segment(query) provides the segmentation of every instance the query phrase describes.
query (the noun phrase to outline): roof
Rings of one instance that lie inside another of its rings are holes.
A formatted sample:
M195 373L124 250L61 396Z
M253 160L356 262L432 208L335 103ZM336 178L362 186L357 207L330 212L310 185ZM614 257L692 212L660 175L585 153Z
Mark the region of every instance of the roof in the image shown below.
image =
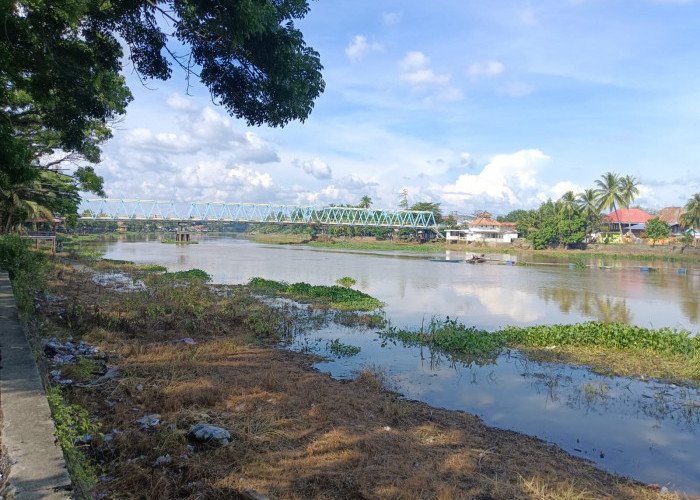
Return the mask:
M680 216L686 211L679 207L666 207L659 212L658 217L661 221L665 222L670 225L674 225L679 224Z
M654 217L639 209L634 208L628 209L623 208L610 213L602 218L602 222L607 223L618 223L618 213L619 215L619 221L622 223L629 223L634 224L645 223ZM629 211L629 217L627 216Z
M499 226L502 224L497 221L489 216L490 217L479 217L468 224L471 226Z

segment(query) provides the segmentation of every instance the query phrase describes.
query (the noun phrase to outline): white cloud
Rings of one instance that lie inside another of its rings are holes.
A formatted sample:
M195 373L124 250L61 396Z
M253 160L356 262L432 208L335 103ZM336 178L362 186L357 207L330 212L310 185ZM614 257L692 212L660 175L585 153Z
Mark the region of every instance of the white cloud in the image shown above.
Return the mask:
M549 189L546 198L549 199L557 200L567 192L572 191L575 195L579 193L584 191L584 188L580 186L569 181L562 181L557 183Z
M535 149L521 151L511 154L500 154L493 157L479 174L461 174L454 184L450 184L443 187L444 197L448 202L455 204L462 204L467 201L477 201L482 204L490 202L515 206L524 206L527 198L531 198L536 190L536 176L540 168L549 161L549 157L540 151Z
M460 153L460 165L466 169L470 169L474 168L476 164L474 159L470 153Z
M396 25L401 21L402 15L401 13L390 12L388 13L382 13L382 20L384 25L389 26Z
M503 73L505 68L501 62L495 61L482 61L484 62L475 63L470 66L467 71L467 74L474 79L481 77L492 77L497 76Z
M200 109L195 102L190 99L186 98L179 94L173 93L167 97L166 104L169 108L179 112L190 113L196 112Z
M351 61L356 62L362 59L367 52L372 51L378 51L382 49L382 45L378 43L368 43L367 38L362 35L356 35L353 39L350 44L345 50L346 55Z
M163 155L196 154L205 152L209 156L216 156L221 153L232 152L239 163L265 163L280 162L274 147L253 132L242 133L234 130L227 118L210 108L205 108L197 115L174 121L181 129L183 133L163 132L155 132L147 128L138 128L128 131L122 141L123 145L128 146L130 155L135 152L156 152Z
M300 168L310 175L318 179L326 179L331 178L332 172L329 165L318 158L314 158L310 160L301 160L295 159L291 162L297 167Z
M400 77L401 81L415 87L420 88L439 85L444 85L450 82L451 74L445 74L439 75L434 73L430 67L430 59L421 52L415 51L407 53L405 57L400 61L399 65L402 71Z

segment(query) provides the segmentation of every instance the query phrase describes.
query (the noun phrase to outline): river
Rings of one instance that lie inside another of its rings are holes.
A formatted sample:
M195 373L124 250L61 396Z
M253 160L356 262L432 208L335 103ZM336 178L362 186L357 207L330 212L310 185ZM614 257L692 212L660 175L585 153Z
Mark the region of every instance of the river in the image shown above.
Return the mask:
M154 241L121 241L105 244L105 258L162 264L172 271L199 268L208 272L216 283L243 284L253 277L330 286L345 275L357 280L356 288L384 301L386 315L394 326L415 327L434 316L456 318L469 325L491 330L508 325L522 326L590 321L620 321L647 327L700 331L700 264L590 259L582 270L563 259L534 259L525 265L509 265L519 260L516 255L488 254L486 264L439 262L431 259L463 259L472 255L451 251L430 256L404 252L354 251L298 246L265 245L230 237L204 237L198 245L169 245ZM514 351L482 366L418 348L384 342L375 332L333 325L298 336L289 347L326 353L325 344L333 339L362 348L359 355L330 360L317 367L338 377L352 377L365 366L383 374L386 382L408 398L421 400L435 406L466 411L481 417L487 425L516 430L555 443L573 454L588 458L603 469L700 496L700 391L657 382L597 375L586 369L531 361Z

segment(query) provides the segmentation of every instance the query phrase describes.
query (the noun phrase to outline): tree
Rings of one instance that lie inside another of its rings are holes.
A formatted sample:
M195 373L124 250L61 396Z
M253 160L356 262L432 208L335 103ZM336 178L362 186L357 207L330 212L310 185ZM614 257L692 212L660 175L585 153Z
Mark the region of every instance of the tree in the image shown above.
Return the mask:
M433 213L436 224L439 224L442 219L442 213L440 207L440 203L422 202L418 202L410 207L410 210L415 211L427 211Z
M506 222L517 223L521 219L527 215L528 211L521 209L517 209L510 212L504 216L498 216L496 221L502 222Z
M599 214L596 191L593 189L587 189L577 195L577 201L578 207L586 221L585 230L586 234L590 233L588 229L593 227L593 221L599 218Z
M633 176L627 175L620 179L620 195L626 209L627 209L628 221L628 232L631 225L631 216L629 210L630 205L635 198L639 193L638 184L637 180Z
M400 208L404 210L408 210L409 209L408 198L408 193L407 189L404 188L400 193L399 198L399 208Z
M190 0L148 0L140 2L107 2L96 0L39 0L28 2L5 0L0 6L3 22L0 27L0 216L4 227L22 215L15 210L10 218L7 211L24 205L18 201L45 204L50 196L61 198L63 192L50 192L49 186L73 184L65 193L88 189L101 195L101 178L84 165L99 162L100 145L111 136L110 123L124 113L132 97L120 73L124 54L119 39L129 47L128 56L134 68L143 79L169 79L172 65L180 66L188 79L195 75L209 88L213 100L252 125L282 126L294 119L305 120L324 87L318 54L307 46L292 22L308 13L307 0L232 0L225 3ZM183 57L175 55L170 48L177 44L190 52ZM67 164L79 168L68 176Z
M372 199L367 195L364 195L361 199L358 208L363 208L367 209L371 207L372 203Z
M686 203L684 207L685 211L680 220L682 227L687 228L693 228L700 229L700 193L695 193Z
M646 226L646 233L647 237L652 239L655 241L660 239L664 239L668 237L670 233L670 228L666 222L662 221L657 217L647 221Z
M617 204L623 204L623 200L620 191L620 182L618 174L610 172L608 172L602 176L602 178L595 181L595 183L598 187L596 191L598 202L598 209L601 210L612 208L612 211L617 213L617 217L620 235L622 235L622 229L618 211L617 210Z
M568 191L561 197L559 201L561 205L561 209L563 213L567 214L570 221L572 214L576 211L577 207L576 198L573 191Z

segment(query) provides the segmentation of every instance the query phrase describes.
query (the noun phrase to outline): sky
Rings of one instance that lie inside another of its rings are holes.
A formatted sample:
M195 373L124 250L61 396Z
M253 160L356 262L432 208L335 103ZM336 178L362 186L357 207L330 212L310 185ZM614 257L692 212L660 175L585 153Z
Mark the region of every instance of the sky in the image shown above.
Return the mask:
M172 80L142 83L126 64L125 75L135 98L103 149L103 160L95 169L104 177L107 197L192 201L216 201L310 205L357 204L364 195L371 197L374 208L397 209L403 189L410 202L440 202L444 213L470 214L482 210L501 215L515 209L532 209L569 191L582 192L608 171L637 178L641 192L633 204L652 209L684 205L700 186L700 0L432 0L341 1L313 0L308 16L297 23L307 43L320 53L326 87L306 122L293 122L283 128L249 127L213 103L206 88L196 83L188 89L184 74L174 68Z

